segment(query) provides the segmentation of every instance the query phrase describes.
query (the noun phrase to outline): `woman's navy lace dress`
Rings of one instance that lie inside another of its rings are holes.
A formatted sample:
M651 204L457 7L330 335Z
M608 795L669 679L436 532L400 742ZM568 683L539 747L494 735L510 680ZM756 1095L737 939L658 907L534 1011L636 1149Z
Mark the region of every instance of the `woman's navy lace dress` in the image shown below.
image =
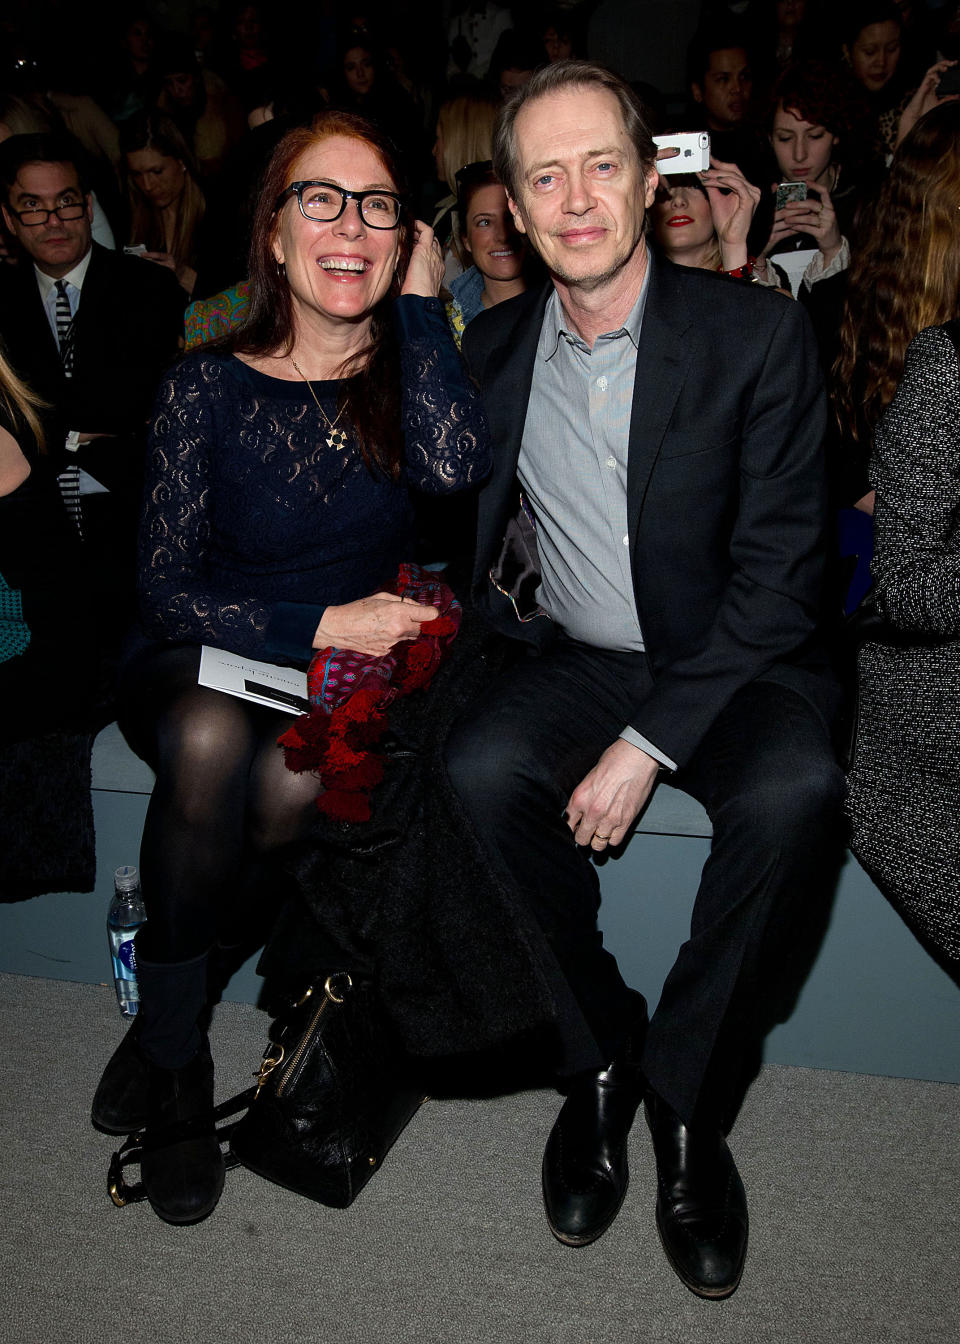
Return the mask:
M258 372L234 356L197 351L177 365L161 387L151 440L146 511L141 539L140 586L145 633L159 641L207 644L274 661L307 661L324 607L365 597L395 579L398 563L412 558L413 513L409 489L438 494L478 484L490 469L489 445L479 399L456 354L439 300L406 296L395 305L401 345L404 467L397 482L367 468L352 434L342 449L327 446L328 430L307 387ZM311 384L330 421L336 419L337 381Z

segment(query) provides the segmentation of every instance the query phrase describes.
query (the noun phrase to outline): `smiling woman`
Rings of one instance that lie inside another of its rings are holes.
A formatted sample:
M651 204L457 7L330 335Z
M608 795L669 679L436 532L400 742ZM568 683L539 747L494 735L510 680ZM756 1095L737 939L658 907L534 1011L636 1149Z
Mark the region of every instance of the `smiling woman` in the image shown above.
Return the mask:
M483 310L523 292L527 283L525 273L530 257L526 241L517 231L507 200L506 191L493 172L490 161L467 165L457 173L457 211L462 241L472 265L449 283L453 299L448 306L448 317L458 343L466 326Z
M143 624L121 677L119 719L129 741L158 774L144 832L140 867L149 920L137 940L142 1012L103 1076L93 1106L94 1123L112 1133L148 1126L142 1177L155 1212L170 1222L195 1222L213 1211L225 1173L216 1137L198 1122L185 1140L156 1133L164 1124L207 1114L212 1102L213 1074L203 1020L210 948L242 944L263 922L271 855L306 832L317 810L318 778L286 768L277 737L290 723L289 717L197 684L201 645L305 667L316 650L351 650L362 658L383 659L436 618L436 608L397 596L398 567L413 557L413 490L442 495L479 482L489 468L487 437L477 395L462 369L437 299L442 260L431 230L404 211L402 185L389 143L372 124L350 114L328 112L283 138L267 168L255 216L249 263L251 302L247 323L230 337L187 356L162 385L152 434L140 575Z

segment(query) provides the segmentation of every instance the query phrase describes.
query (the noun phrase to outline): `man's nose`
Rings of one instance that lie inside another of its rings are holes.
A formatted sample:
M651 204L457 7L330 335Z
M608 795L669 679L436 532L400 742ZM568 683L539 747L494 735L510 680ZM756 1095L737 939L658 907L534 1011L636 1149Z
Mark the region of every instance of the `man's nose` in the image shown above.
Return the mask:
M571 174L567 181L564 204L565 209L572 213L584 213L593 207L595 203L594 199L588 188L588 182L579 174Z

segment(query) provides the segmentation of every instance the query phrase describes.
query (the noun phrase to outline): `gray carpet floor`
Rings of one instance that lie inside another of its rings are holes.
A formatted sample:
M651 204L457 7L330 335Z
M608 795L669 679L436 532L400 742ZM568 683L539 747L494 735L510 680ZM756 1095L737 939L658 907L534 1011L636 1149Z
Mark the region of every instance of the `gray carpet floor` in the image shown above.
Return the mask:
M28 1344L164 1344L302 1341L306 1344L513 1344L763 1344L914 1343L960 1339L957 1283L960 1272L960 1087L809 1070L768 1068L753 1086L731 1141L751 1200L751 1247L741 1289L725 1303L704 1303L683 1289L663 1258L653 1222L654 1167L645 1127L639 1122L631 1139L632 1185L619 1218L601 1241L579 1251L555 1243L544 1223L539 1192L539 1157L558 1105L554 1094L540 1091L487 1100L434 1100L422 1107L378 1174L349 1211L329 1211L239 1169L229 1174L222 1203L208 1221L184 1230L161 1224L144 1203L118 1211L107 1198L105 1174L113 1142L90 1128L86 1110L101 1067L123 1030L110 989L0 975L0 1008L5 1022L0 1093L3 1228L0 1236L0 1340ZM246 1005L222 1005L213 1032L221 1097L246 1086L265 1040L264 1016Z

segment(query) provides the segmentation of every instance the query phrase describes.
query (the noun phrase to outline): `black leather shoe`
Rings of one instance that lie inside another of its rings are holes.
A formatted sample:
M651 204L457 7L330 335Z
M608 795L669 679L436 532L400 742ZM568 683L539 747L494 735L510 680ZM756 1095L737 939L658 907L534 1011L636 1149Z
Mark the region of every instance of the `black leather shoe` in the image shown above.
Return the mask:
M139 1018L135 1018L106 1066L95 1093L91 1108L91 1121L94 1127L104 1133L126 1135L143 1128L147 1121L147 1084L151 1066L139 1047L138 1040Z
M633 1029L627 1046L608 1068L579 1077L569 1092L548 1139L542 1163L543 1194L548 1224L554 1236L565 1245L584 1246L598 1239L615 1219L625 1196L629 1180L626 1142L646 1085L638 1063L647 1026L646 1004L641 995L633 994Z
M183 1068L169 1070L152 1066L148 1084L149 1118L143 1140L141 1177L146 1195L156 1214L166 1222L182 1225L199 1222L212 1212L219 1200L225 1180L225 1164L215 1132L213 1117L213 1066L208 1049L204 1048Z
M748 1238L748 1219L745 1189L720 1128L691 1131L661 1098L649 1091L645 1101L646 1116L653 1140L658 1171L657 1227L666 1256L682 1282L696 1295L712 1299L726 1298L736 1290L742 1274Z

